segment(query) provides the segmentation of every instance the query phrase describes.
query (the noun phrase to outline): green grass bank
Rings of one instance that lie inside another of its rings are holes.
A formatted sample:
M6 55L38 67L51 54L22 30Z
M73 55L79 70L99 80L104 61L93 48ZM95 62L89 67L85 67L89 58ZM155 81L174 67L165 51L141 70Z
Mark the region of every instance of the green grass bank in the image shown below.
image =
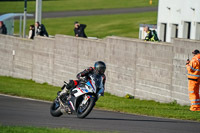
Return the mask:
M14 126L4 126L0 125L0 133L103 133L101 132L85 131L74 130L65 128L46 128L30 127ZM109 133L107 132L102 132L105 133Z
M117 111L126 113L130 113L142 115L155 116L159 117L172 118L188 120L200 121L200 112L193 112L189 111L189 106L182 106L176 103L177 102L167 103L161 103L153 101L142 100L136 99L128 99L123 97L119 97L106 93L105 92L105 96L100 98L97 103L95 107L101 109L103 109L113 111ZM13 95L38 99L44 100L51 101L56 97L56 93L60 90L60 87L57 87L49 85L45 83L43 84L35 83L34 81L30 80L18 79L16 78L0 76L0 93L8 94Z
M153 0L153 1L152 5L149 4L149 0L43 0L42 5L42 11L45 12L67 11L78 10L87 10L104 9L123 8L146 7L151 6L157 6L158 4L158 0ZM6 13L22 13L24 10L24 1L1 1L0 4L0 12L1 14ZM27 12L30 13L35 12L35 1L30 1L28 0L27 5Z
M157 22L157 12L147 12L145 13L130 13L126 14L110 15L105 15L85 16L77 17L57 18L47 18L42 20L42 22L45 26L47 30L50 35L61 34L70 35L74 36L74 30L73 32L74 26L74 21L79 21L79 22L87 25L85 31L88 37L94 37L103 38L107 36L112 36L112 35L124 37L138 38L139 34L139 24L156 24ZM26 32L28 35L29 25L34 24L35 19L28 19L27 21L27 25L26 29L28 30ZM18 34L19 32L19 20L15 21L15 33Z

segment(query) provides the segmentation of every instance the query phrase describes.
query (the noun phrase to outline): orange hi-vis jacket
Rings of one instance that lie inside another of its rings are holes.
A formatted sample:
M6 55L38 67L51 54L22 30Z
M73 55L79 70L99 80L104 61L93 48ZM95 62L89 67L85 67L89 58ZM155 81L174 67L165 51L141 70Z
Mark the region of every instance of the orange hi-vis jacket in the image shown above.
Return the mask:
M185 65L187 66L188 74L188 79L191 80L196 80L200 79L200 54L196 54L198 55L195 55L192 59L189 64Z

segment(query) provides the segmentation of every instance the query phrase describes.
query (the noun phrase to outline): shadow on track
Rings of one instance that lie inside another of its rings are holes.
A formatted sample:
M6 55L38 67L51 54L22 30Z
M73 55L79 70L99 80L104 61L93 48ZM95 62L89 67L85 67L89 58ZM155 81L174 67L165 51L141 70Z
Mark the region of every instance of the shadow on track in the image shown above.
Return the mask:
M158 123L162 122L166 123L164 122L171 123L195 123L200 124L197 122L193 121L189 121L175 120L177 119L171 120L152 120L154 119L150 120L148 120L142 119L144 120L134 119L130 119L116 118L84 118L86 119L90 120L88 119L95 120L101 120L116 121L132 121L136 122L134 121L148 122L160 122Z

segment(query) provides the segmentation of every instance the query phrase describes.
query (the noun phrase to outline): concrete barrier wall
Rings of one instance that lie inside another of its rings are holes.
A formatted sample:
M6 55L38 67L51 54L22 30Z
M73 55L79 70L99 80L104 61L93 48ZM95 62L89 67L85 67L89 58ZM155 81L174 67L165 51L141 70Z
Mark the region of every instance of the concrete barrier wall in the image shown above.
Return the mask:
M169 102L172 100L171 97L171 84L172 80L171 79L172 73L172 69L173 47L170 45L159 44L153 43L140 43L139 45L138 43L137 60L137 64L136 69L137 67L136 74L136 91L135 96L140 98L147 99L151 99L162 102Z
M12 37L14 55L13 56L13 72L12 76L15 77L26 78L30 79L32 78L33 62L33 45L33 41L24 39L20 40L13 38ZM12 57L12 54L8 54L11 55ZM9 41L9 38L8 39Z
M0 74L3 75L9 76L13 76L12 74L14 70L13 71L13 67L14 61L13 63L14 58L13 60L14 57L12 56L13 52L12 49L13 51L13 46L14 42L13 44L14 39L12 37L8 36L6 36L0 35L0 65L1 63L0 68Z
M62 35L56 35L55 38L47 38L37 37L33 40L23 39L4 35L0 35L0 75L11 76L20 78L31 79L41 83L46 82L53 85L60 86L63 84L63 80L67 81L70 79L75 79L76 74L89 66L93 66L94 62L98 60L102 60L106 62L107 66L106 76L107 74L106 91L115 95L122 96L129 94L134 95L136 98L143 99L153 100L161 102L171 102L175 100L179 103L184 105L189 103L187 87L187 79L185 66L185 62L189 53L200 46L200 42L180 39L174 39L172 43L158 43L144 42L140 40L127 38L115 37L108 37L102 40L92 40ZM189 58L192 58L191 53Z
M34 43L32 62L33 62L32 77L32 79L36 81L37 82L46 82L50 84L53 84L54 72L54 53L55 39L43 38L35 38Z
M4 35L0 36L0 59L1 57L0 63L1 61L0 71L1 75L3 75L17 77L23 78L30 79L32 78L33 58L33 41L31 40L23 39L19 39L14 37L8 36L2 36Z
M54 54L54 79L53 84L56 85L61 85L63 82L63 80L76 79L76 74L93 65L96 60L105 60L106 43L100 41L96 41L94 40L88 41L87 39L71 37L62 35L56 35L55 39Z
M115 37L110 37L103 40L107 43L105 58L106 56L105 61L107 65L107 69L108 68L106 73L107 77L106 87L106 91L110 92L112 94L123 96L127 94L129 94L134 95L135 83L136 75L135 77L136 63L136 55L137 43L134 42L128 39Z

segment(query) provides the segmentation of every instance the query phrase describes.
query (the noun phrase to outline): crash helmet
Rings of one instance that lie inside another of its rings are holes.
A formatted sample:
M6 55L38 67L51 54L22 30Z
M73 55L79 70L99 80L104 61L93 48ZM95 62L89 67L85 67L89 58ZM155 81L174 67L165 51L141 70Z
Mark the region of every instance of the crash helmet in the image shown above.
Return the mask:
M102 61L97 61L96 63L95 61L94 67L95 71L100 74L104 74L104 73L106 69L106 64Z

